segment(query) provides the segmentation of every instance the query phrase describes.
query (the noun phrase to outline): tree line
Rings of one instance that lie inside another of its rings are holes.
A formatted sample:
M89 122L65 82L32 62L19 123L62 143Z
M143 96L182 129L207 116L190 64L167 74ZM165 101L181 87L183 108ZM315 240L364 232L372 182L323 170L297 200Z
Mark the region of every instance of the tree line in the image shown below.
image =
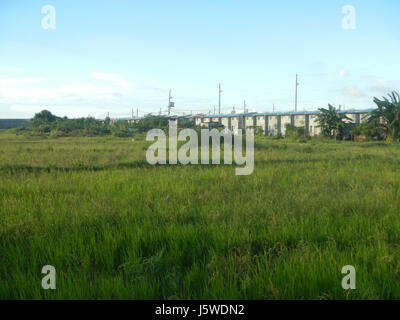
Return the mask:
M108 117L103 120L99 120L92 117L74 119L70 119L66 117L59 117L46 110L35 114L28 124L23 127L14 130L18 133L33 135L56 137L81 136L106 136L110 135L118 137L132 137L134 133L144 133L155 128L166 130L168 129L169 122L168 118L161 116L147 116L139 121L117 120L112 120ZM194 128L194 124L193 120L183 119L179 121L180 128Z
M326 108L319 108L320 114L316 117L323 136L333 139L348 140L358 136L362 136L368 139L391 141L400 141L400 96L398 92L394 91L386 97L379 99L375 97L374 102L377 107L362 119L361 123L357 124L345 114L330 104ZM73 119L55 116L48 109L35 114L27 126L15 129L19 133L24 132L33 135L46 135L55 137L70 136L102 136L111 135L119 137L132 137L134 133L143 133L156 128L168 131L169 119L162 116L149 116L135 122L124 120L112 120L108 117L104 120L98 120L92 117ZM305 128L293 128L289 126L287 129L287 136L306 136L306 132ZM179 128L196 128L193 120L187 119L179 119Z

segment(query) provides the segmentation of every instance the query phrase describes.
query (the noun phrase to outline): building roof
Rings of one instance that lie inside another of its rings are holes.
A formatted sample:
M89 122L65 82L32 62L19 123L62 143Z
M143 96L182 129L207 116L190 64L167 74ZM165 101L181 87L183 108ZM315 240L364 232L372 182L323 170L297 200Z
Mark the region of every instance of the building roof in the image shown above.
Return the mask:
M372 109L365 109L361 110L355 109L343 110L339 111L339 113L354 114L364 114L372 112L374 109L370 108Z
M214 114L208 115L198 116L196 117L207 118L229 118L243 116L276 116L283 115L287 116L292 115L316 115L321 113L321 111L317 110L313 110L315 111L308 111L286 112L264 112L260 113L256 112L247 113L225 114ZM363 110L355 109L350 109L348 110L344 110L338 111L339 113L354 114L366 114L370 112L375 109L361 109Z
M179 116L178 115L164 116L164 117L172 119L179 119L186 118L184 119L203 118L232 118L246 116L244 117L255 116L280 116L303 115L316 115L321 113L318 109L313 111L308 111L286 112L264 112L259 113L257 112L241 113L215 114L202 114ZM344 110L338 111L339 113L354 114L365 114L369 113L375 109L348 109ZM146 117L133 118L129 117L130 118L115 118L111 120L140 120Z

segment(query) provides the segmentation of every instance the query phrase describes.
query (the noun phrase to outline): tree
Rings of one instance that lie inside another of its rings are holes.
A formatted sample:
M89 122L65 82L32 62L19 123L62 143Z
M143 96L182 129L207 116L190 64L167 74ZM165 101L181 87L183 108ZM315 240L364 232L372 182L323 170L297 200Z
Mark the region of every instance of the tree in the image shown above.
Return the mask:
M111 125L97 120L92 117L72 119L58 117L53 115L50 111L44 110L39 113L37 113L31 121L31 125L32 133L37 134L47 134L59 137L60 136L89 136L106 135L111 134Z
M382 130L384 134L384 138L389 141L394 141L399 140L400 134L400 121L399 117L400 113L400 96L398 92L394 91L388 95L389 99L384 96L382 101L375 97L374 102L378 107L370 113L367 121L371 124L375 124L376 128Z
M339 113L336 108L329 104L328 109L322 108L319 109L320 113L317 117L317 121L319 122L319 127L321 127L322 133L325 136L334 137L332 138L336 139L340 133L345 131L346 127L346 122L343 120L347 120L351 121L351 119L347 117L345 113Z
M168 118L161 116L147 116L139 121L139 122L133 124L133 129L134 127L135 132L146 132L152 129L161 129L165 131L169 129L168 128L169 123Z
M40 112L35 114L34 118L32 119L32 123L35 127L40 125L49 124L54 122L59 118L53 115L50 111L46 110L44 110Z
M285 137L288 138L301 138L306 137L306 131L305 127L296 127L291 124L286 124L285 129Z

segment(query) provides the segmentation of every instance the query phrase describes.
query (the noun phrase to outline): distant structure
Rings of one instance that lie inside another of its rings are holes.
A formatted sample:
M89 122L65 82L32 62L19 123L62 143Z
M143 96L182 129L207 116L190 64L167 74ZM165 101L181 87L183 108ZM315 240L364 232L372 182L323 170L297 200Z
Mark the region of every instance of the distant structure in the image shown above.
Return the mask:
M263 113L253 112L222 114L211 114L211 109L207 115L203 114L176 116L168 116L168 118L176 120L185 119L193 120L197 126L204 128L226 128L235 133L240 129L255 128L259 128L267 136L275 136L279 134L285 135L286 125L291 125L295 127L303 127L308 135L313 136L321 134L321 129L317 120L320 111L277 112L267 112ZM338 111L346 115L351 120L344 120L353 122L356 124L360 124L366 121L366 116L374 109L354 110ZM130 122L137 122L144 118L138 118L134 119L128 118L121 118L118 120L126 120ZM235 112L235 107L232 111Z
M30 119L0 119L0 129L8 129L21 127L29 124Z
M285 135L286 127L287 125L291 125L295 127L301 127L305 128L306 133L311 136L315 136L321 134L321 129L317 120L317 117L320 113L320 111L300 111L296 112L265 112L267 113L248 112L236 114L197 115L190 117L194 119L196 125L206 128L221 127L227 128L233 132L237 132L238 129L255 128L259 128L268 136L275 136L279 134ZM365 116L373 110L371 108L366 110L354 110L338 111L347 115L354 123L359 124L365 121Z
M294 112L297 112L297 108L298 96L298 85L299 87L298 79L298 75L296 74L295 92L295 105Z
M218 112L220 115L221 111L221 94L223 91L221 89L221 83L219 83L219 107Z
M169 90L169 95L168 110L168 116L170 116L171 110L175 105L173 101L172 103L172 99L173 99L171 95L171 90Z

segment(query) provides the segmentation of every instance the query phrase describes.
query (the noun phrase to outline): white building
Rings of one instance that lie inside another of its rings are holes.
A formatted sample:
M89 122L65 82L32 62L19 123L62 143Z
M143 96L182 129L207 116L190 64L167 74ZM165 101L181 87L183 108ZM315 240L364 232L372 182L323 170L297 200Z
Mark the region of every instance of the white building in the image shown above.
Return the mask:
M169 117L178 120L182 118L194 120L195 125L205 128L219 128L223 127L228 129L235 133L240 129L253 128L260 128L264 133L264 135L275 136L280 133L284 135L287 124L300 128L305 128L306 133L311 136L315 136L321 134L321 129L317 120L320 111L301 111L299 112L253 113L237 114L216 114L208 115L200 114L192 116L185 116L181 117L175 116ZM339 113L345 113L350 120L344 120L347 122L353 122L359 124L365 121L365 116L373 110L371 108L366 110L351 110L339 111ZM143 118L125 118L130 122L138 122Z
M259 113L233 114L211 115L194 116L195 124L204 127L211 127L211 124L219 124L235 133L238 129L242 129L258 127L263 131L265 135L272 136L278 135L278 133L285 134L285 129L287 125L291 125L295 127L304 127L307 133L312 136L320 135L321 131L317 118L321 111L303 111L299 112ZM339 111L339 113L345 113L354 123L359 124L363 122L366 115L373 110L370 109L366 110L353 110Z

